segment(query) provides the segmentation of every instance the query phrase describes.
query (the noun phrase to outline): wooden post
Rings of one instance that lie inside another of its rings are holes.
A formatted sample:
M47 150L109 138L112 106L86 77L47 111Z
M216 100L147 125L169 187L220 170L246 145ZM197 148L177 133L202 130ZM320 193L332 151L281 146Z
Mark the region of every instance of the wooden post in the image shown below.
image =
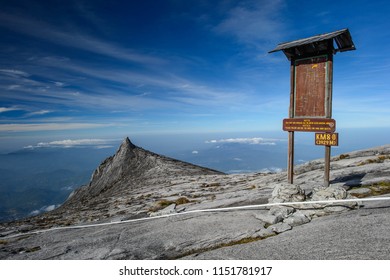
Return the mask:
M294 168L294 132L289 132L288 137L288 183L293 184Z
M288 177L288 183L293 184L294 168L294 131L289 131L288 138L288 165L287 169ZM289 114L289 118L293 118L294 116L294 101L295 79L295 65L294 67L295 62L293 58L291 61L290 72L290 99Z
M330 175L330 160L331 150L331 146L325 146L325 160L324 177L324 187L329 187Z
M325 110L326 118L331 118L332 116L332 92L333 70L333 53L329 53L328 55L327 70L326 72L328 77L327 78L326 90L327 94L327 98L325 101ZM330 183L330 166L331 150L331 146L325 146L325 150L324 171L324 187L329 187ZM333 44L333 42L329 40L329 44ZM331 49L331 47L328 48Z

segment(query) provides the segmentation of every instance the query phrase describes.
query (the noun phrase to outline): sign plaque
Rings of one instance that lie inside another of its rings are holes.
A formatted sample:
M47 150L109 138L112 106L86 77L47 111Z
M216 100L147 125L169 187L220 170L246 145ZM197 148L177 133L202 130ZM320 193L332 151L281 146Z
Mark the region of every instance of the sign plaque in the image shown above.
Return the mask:
M336 122L334 119L320 118L291 118L287 119L283 119L283 130L286 131L293 131L314 132L334 132L336 128Z
M332 146L338 146L338 133L315 133L315 145Z

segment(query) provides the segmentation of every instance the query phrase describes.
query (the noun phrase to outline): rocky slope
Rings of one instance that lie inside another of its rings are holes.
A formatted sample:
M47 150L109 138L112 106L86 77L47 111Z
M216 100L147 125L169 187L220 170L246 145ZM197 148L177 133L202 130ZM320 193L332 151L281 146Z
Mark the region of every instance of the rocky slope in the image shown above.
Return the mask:
M160 206L153 203L162 197L161 193L178 180L199 175L205 176L210 175L221 175L221 172L201 167L153 153L136 146L126 137L114 155L104 160L94 172L88 185L81 187L74 192L62 206L46 215L39 216L40 224L53 225L67 225L95 221L101 221L109 219L127 219L134 216L145 215L151 208Z
M271 202L323 200L386 195L390 192L390 145L349 153L332 158L331 169L331 187L322 188L323 176L323 160L313 161L297 167L294 185L286 184L286 173L266 174L258 173L229 175L172 159L147 151L134 145L126 137L115 155L105 160L94 172L89 184L80 188L58 209L37 217L0 225L0 259L155 259L176 258L215 249L222 246L227 246L283 236L284 232L308 223L314 219L318 220L363 206L353 202L339 204L335 206L324 205L288 207L279 206L271 208L197 213L192 212L206 209L259 204ZM182 215L160 218L155 217L178 212Z

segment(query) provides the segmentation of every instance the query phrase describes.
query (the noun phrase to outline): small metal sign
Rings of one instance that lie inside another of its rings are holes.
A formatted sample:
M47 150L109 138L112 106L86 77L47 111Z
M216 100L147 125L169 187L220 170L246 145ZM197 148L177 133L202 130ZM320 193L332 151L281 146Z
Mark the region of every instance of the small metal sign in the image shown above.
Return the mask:
M315 133L315 145L332 146L338 146L338 133Z
M315 132L334 132L336 128L336 122L334 119L320 118L309 118L311 119L305 118L300 119L298 118L290 118L288 119L284 119L283 122L283 130L286 131L292 131Z

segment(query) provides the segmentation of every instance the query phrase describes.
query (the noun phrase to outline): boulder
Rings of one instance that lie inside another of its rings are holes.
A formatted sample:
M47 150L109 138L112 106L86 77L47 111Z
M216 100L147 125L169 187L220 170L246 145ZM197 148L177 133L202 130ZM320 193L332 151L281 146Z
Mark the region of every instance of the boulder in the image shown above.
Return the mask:
M312 198L313 201L328 200L335 200L346 199L348 195L347 191L343 188L338 186L330 186L326 188L318 188L314 189L313 193Z
M286 218L292 214L294 211L295 213L295 209L291 207L281 206L272 206L269 211L269 215L270 214L274 216L278 217L279 222L280 221Z
M275 232L269 227L267 228L263 228L255 233L252 237L255 238L265 238L275 235Z
M267 224L275 224L283 220L283 218L279 216L275 216L268 213L258 213L254 215L255 218L260 220Z
M269 203L274 203L293 202L297 202L304 201L306 197L304 192L299 185L285 183L276 184L276 185L269 200Z
M329 200L331 202L332 200L353 199L354 197L349 194L343 187L337 186L328 186L330 187L317 189L313 190L312 201L325 201ZM353 202L348 202L328 203L330 204L324 203L315 203L306 207L312 207L318 209L324 209L325 212L339 212L354 208L359 207L360 203L356 201L357 202L351 201Z
M282 222L289 224L292 227L308 223L312 220L300 211L297 211L291 215Z
M277 233L281 233L292 229L292 228L293 227L288 224L283 222L279 222L281 223L278 223L274 225L270 226L270 228L273 232Z

